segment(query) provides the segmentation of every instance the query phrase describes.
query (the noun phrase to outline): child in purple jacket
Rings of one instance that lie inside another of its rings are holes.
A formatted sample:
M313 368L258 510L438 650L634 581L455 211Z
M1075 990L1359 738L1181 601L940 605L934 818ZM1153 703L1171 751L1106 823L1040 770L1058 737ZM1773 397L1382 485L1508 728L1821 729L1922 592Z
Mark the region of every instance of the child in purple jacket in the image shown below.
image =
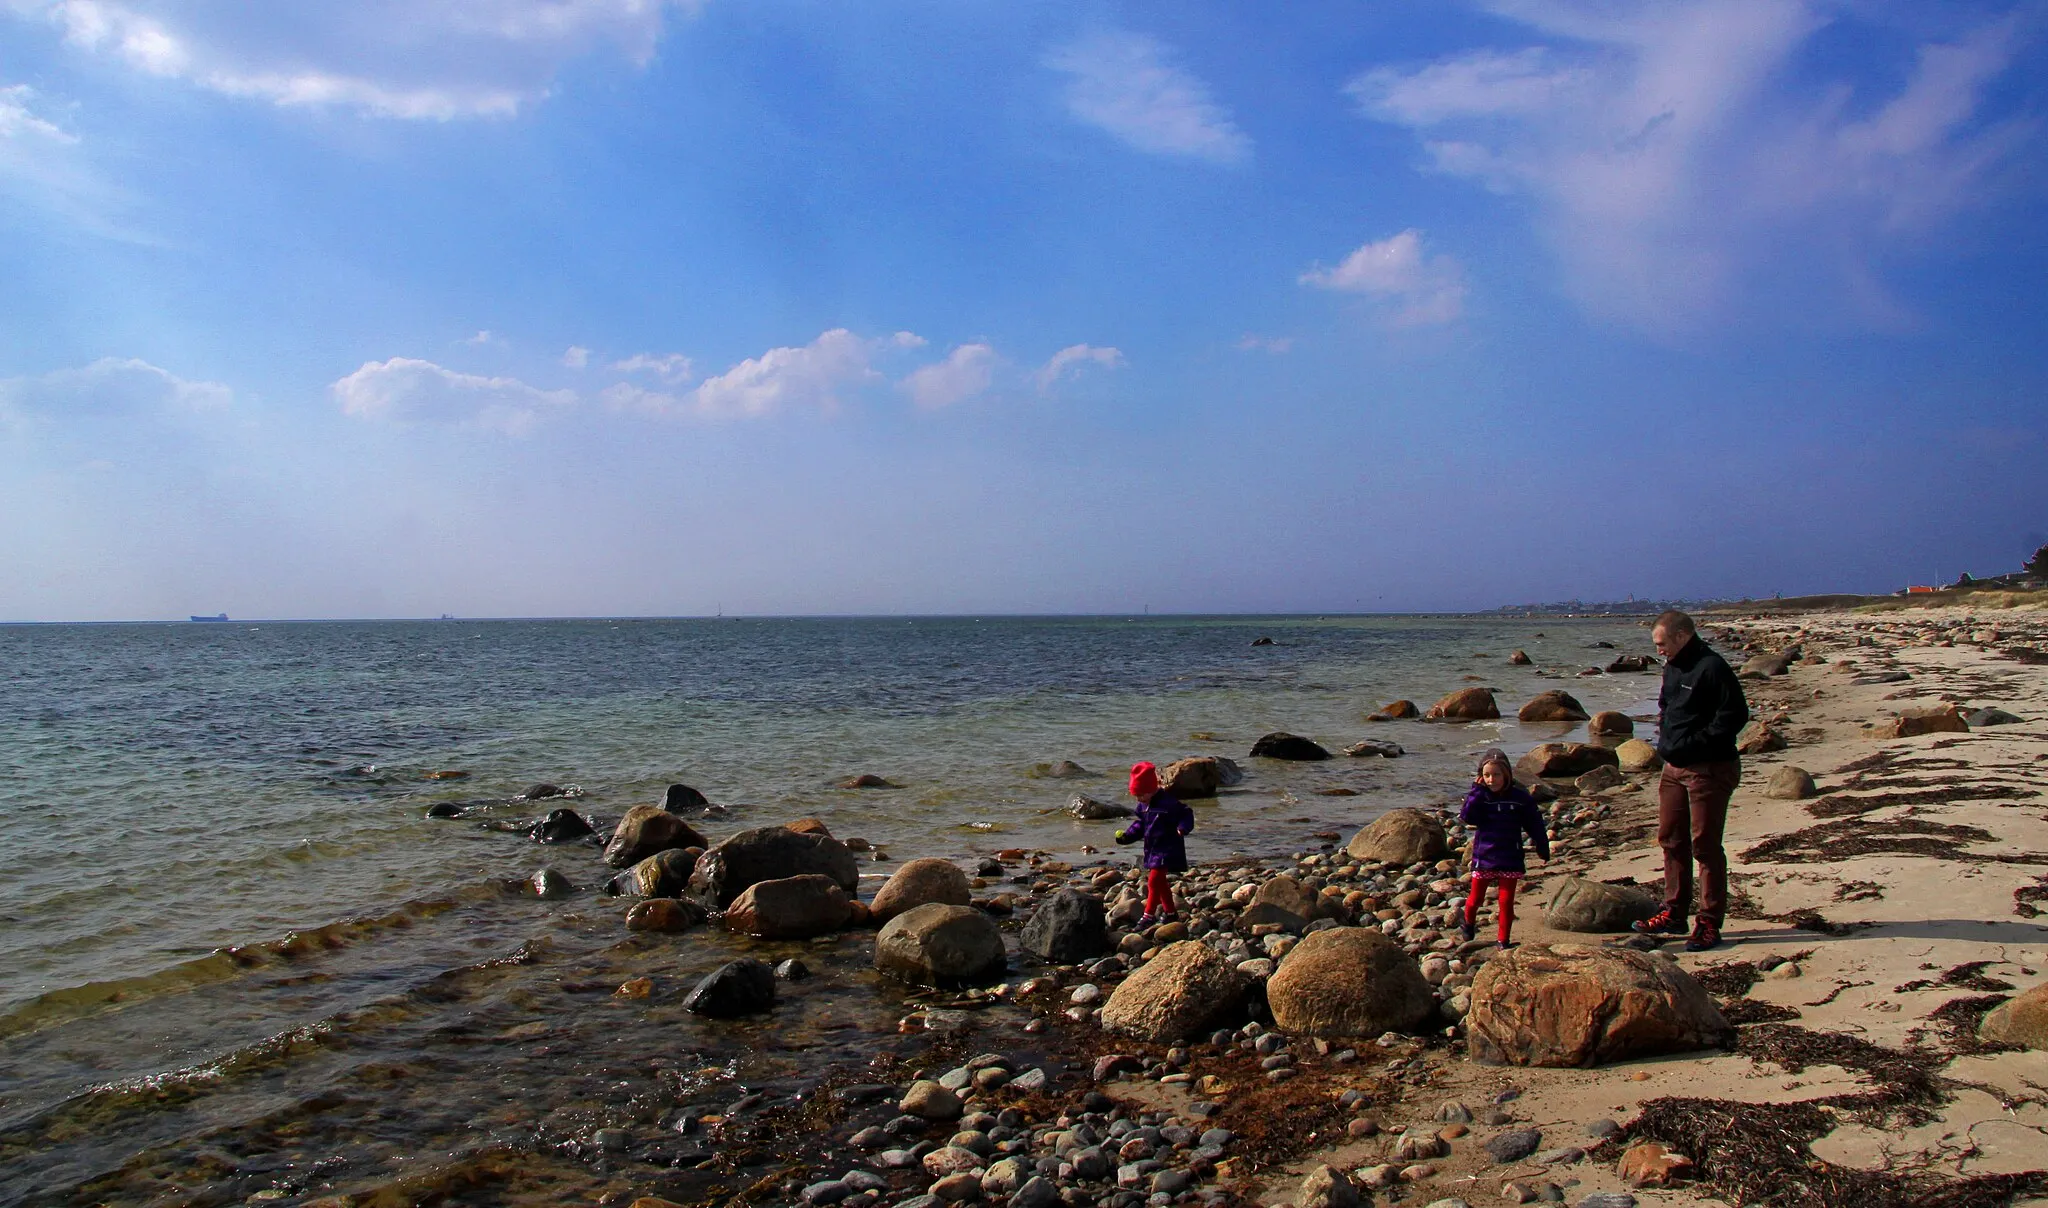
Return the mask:
M1510 948L1515 888L1525 872L1522 838L1527 835L1546 864L1551 856L1543 814L1531 795L1514 781L1511 764L1503 751L1491 747L1481 754L1477 774L1460 811L1460 820L1471 829L1471 889L1464 906L1462 932L1467 942L1475 938L1477 913L1484 900L1487 884L1496 885L1498 898L1497 938L1500 949Z
M1185 871L1189 868L1183 837L1194 829L1194 816L1188 806L1161 788L1154 764L1142 761L1132 766L1128 793L1141 802L1132 821L1114 836L1119 844L1143 840L1143 865L1147 870L1145 906L1138 926L1148 927L1156 923L1173 921L1177 917L1167 873Z

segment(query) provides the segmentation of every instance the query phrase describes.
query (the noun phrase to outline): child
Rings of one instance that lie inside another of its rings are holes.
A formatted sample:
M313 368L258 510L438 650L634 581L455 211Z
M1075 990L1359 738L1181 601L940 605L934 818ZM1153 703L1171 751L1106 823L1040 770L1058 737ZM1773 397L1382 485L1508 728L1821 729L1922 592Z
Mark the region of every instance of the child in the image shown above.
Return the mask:
M1146 896L1140 928L1171 921L1177 917L1168 879L1168 872L1184 872L1189 868L1183 837L1194 829L1194 816L1188 806L1160 787L1155 764L1142 761L1132 766L1128 789L1130 795L1141 802L1132 821L1114 837L1120 845L1143 839L1143 866L1147 869Z
M1495 747L1481 753L1477 774L1460 811L1460 820L1471 828L1471 889L1464 906L1462 932L1467 942L1475 938L1477 914L1489 882L1498 888L1498 947L1504 950L1510 948L1515 888L1525 871L1522 838L1525 832L1533 842L1540 858L1547 863L1551 854L1542 812L1528 792L1515 783L1507 756Z

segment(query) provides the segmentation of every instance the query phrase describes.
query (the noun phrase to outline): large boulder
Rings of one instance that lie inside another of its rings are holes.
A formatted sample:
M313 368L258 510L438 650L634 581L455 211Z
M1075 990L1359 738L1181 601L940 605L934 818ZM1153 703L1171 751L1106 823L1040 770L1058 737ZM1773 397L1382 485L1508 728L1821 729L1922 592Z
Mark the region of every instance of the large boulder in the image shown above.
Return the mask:
M847 893L831 878L814 873L792 877L761 881L747 887L725 910L723 920L727 930L766 939L798 939L831 933L847 927L853 912Z
M641 805L630 808L622 818L604 852L604 862L613 867L627 867L661 851L689 847L706 848L709 842L682 818L657 806Z
M1651 917L1659 907L1658 900L1642 890L1574 877L1560 882L1545 907L1545 920L1550 927L1563 931L1593 933L1626 933L1634 922Z
M728 1018L769 1010L775 1002L775 980L772 967L758 959L747 958L727 963L701 980L684 999L681 1005L691 1013L717 1018Z
M1367 716L1367 721L1384 721L1413 719L1420 716L1420 710L1414 702L1406 699L1399 699L1384 705Z
M705 809L710 803L702 792L686 784L675 783L667 786L661 808L673 813L679 813L687 809Z
M626 914L625 923L628 930L673 933L687 930L705 921L707 916L703 908L689 899L663 898L652 898L635 903Z
M1615 749L1619 768L1625 772L1634 773L1658 771L1663 765L1654 745L1646 740L1632 738L1618 745Z
M1424 720L1456 721L1495 720L1500 716L1493 688L1473 687L1452 692L1435 703L1423 716Z
M1817 792L1817 786L1811 774L1804 769L1791 765L1786 765L1778 768L1771 776L1764 789L1764 795L1771 798L1786 800L1802 800L1813 797Z
M1980 1024L1979 1034L1986 1040L2037 1050L2048 1050L2048 982L2044 982L2000 1005L1985 1015Z
M1256 741L1250 751L1250 756L1256 758L1269 758L1292 761L1320 761L1332 758L1331 752L1312 740L1286 732L1274 732L1265 735Z
M1405 865L1446 859L1451 852L1444 825L1432 814L1415 808L1400 808L1388 812L1359 831L1345 849L1353 859Z
M1540 694L1522 706L1518 713L1518 720L1524 722L1575 722L1587 720L1589 716L1583 705L1569 693L1561 690L1550 690Z
M1483 1061L1523 1066L1586 1067L1625 1059L1702 1050L1722 1045L1733 1031L1702 986L1670 960L1630 949L1566 944L1529 943L1496 956L1482 967L1470 990L1470 1006L1463 1020L1472 1054Z
M890 877L876 894L870 906L874 919L881 924L914 907L931 903L965 906L971 902L972 894L967 874L949 861L935 858L918 858L905 863Z
M1035 910L1020 932L1019 941L1023 948L1054 964L1071 964L1103 955L1110 947L1105 907L1100 898L1071 888L1062 888L1051 895Z
M1881 738L1902 738L1934 733L1967 732L1970 726L1958 706L1953 703L1947 703L1939 706L1907 709L1894 718L1883 719L1875 724L1875 736Z
M588 821L571 809L561 808L552 811L529 829L528 833L536 842L551 844L571 842L594 833L594 829Z
M1597 737L1628 737L1634 733L1634 722L1627 714L1611 710L1604 710L1594 714L1589 722L1588 733Z
M877 935L874 962L878 971L915 984L939 987L976 983L1001 975L1007 961L1001 932L987 915L972 907L940 903L930 903L910 909L888 921Z
M1520 782L1529 783L1547 777L1567 778L1576 777L1601 766L1614 767L1619 765L1619 755L1615 750L1597 744L1553 742L1540 744L1517 760L1513 771Z
M685 892L693 875L698 857L688 850L678 848L660 852L637 863L630 869L614 877L610 883L611 891L617 894L653 898L676 897Z
M1289 951L1267 983L1267 998L1276 1026L1283 1031L1322 1038L1375 1037L1389 1031L1405 1031L1425 1021L1435 1009L1435 997L1416 961L1401 946L1374 928L1336 927L1310 933Z
M1188 1039L1232 1018L1241 1006L1248 985L1220 953L1197 940L1174 942L1118 985L1100 1013L1102 1027L1154 1044Z
M1222 761L1211 756L1197 756L1169 763L1159 774L1162 788L1175 797L1182 799L1215 797L1224 780Z
M811 874L827 876L849 895L857 891L858 867L852 851L827 835L797 832L786 827L773 826L744 830L711 846L698 860L688 885L689 893L713 909L723 910L749 886L761 881Z
M1080 820L1101 820L1118 819L1133 816L1133 808L1117 803L1106 803L1082 794L1074 794L1064 812Z

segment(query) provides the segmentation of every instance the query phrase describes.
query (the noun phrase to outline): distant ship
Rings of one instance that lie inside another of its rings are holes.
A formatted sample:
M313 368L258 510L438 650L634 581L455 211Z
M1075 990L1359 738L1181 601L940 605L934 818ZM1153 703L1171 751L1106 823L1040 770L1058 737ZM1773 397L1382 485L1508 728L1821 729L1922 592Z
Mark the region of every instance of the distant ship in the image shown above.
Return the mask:
M452 614L442 613L438 619L444 621L449 621L457 619Z
M220 614L212 616L204 616L192 615L188 619L193 622L228 622L229 616L224 612Z

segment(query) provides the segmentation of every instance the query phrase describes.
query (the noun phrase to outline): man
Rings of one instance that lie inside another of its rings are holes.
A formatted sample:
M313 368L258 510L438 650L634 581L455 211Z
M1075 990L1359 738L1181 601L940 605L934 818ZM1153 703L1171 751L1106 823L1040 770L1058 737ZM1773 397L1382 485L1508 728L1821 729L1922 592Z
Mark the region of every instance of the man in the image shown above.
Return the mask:
M1658 786L1659 812L1658 842L1664 854L1665 900L1660 913L1633 926L1642 934L1684 934L1693 898L1693 862L1697 860L1703 883L1698 912L1685 948L1700 952L1718 946L1727 902L1727 860L1722 844L1728 802L1741 777L1735 739L1750 718L1740 681L1725 661L1699 638L1692 617L1671 609L1658 616L1651 633L1655 648L1666 661L1659 701L1661 716L1657 750L1665 765Z

